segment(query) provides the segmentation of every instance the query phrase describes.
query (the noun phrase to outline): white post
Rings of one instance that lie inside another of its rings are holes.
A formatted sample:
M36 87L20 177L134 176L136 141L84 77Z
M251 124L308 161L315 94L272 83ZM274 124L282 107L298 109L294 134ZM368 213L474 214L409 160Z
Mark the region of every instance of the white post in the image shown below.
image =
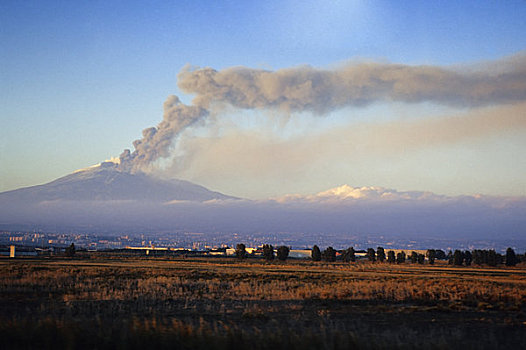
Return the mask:
M15 256L15 245L11 245L10 248L10 258L14 258Z

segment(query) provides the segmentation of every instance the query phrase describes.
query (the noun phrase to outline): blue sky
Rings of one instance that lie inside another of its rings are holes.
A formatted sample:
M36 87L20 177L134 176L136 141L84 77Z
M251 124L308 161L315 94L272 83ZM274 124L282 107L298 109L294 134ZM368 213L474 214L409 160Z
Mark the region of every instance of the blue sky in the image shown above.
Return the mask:
M261 1L153 1L148 3L128 1L92 1L83 3L63 1L3 1L0 5L0 121L3 133L0 143L0 191L42 183L119 154L141 135L142 129L158 124L162 117L162 103L170 93L178 95L188 104L192 100L177 88L177 73L187 64L218 69L234 66L273 69L302 65L328 67L350 60L371 60L417 65L457 65L496 60L523 51L526 47L526 1L406 1L402 2L382 1ZM526 145L524 129L391 156L362 154L342 161L347 164L354 162L355 167L341 166L311 168L308 173L291 175L286 171L267 176L241 170L246 176L228 180L230 173L203 166L176 174L230 194L255 197L293 192L309 193L346 183L355 186L376 185L408 190L429 190L448 194L477 193L526 195L525 162L519 155ZM434 106L377 106L347 113L372 115L380 121L386 114L435 115L445 112ZM308 119L272 125L271 129L282 137L292 130L338 127L337 119ZM255 131L269 122L252 122L248 125ZM280 181L281 175L290 181Z

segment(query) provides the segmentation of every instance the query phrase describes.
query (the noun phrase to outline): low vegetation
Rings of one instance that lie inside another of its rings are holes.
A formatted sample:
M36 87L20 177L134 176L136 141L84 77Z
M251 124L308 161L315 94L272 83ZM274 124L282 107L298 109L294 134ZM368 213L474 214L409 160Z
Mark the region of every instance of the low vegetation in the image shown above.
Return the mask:
M387 263L392 254L382 264L379 258L374 261L333 262L333 251L324 252L322 262L272 259L245 259L240 246L238 258L125 258L77 253L73 259L0 259L0 336L6 348L134 348L231 349L243 347L253 349L347 349L352 347L365 348L444 348L448 347L487 348L515 347L526 343L526 271L523 265L496 268L448 265L446 260L432 264L413 264ZM355 252L347 252L346 259L350 261Z

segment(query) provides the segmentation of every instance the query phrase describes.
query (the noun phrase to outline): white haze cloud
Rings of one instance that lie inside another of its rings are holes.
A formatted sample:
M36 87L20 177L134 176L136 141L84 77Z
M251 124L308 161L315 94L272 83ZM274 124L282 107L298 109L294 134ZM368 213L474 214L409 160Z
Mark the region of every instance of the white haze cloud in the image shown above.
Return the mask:
M259 201L241 200L218 200L202 202L173 201L168 203L136 200L74 201L61 199L38 204L32 201L18 201L0 202L0 226L25 224L51 231L68 229L98 232L133 232L137 233L166 232L201 232L211 234L222 232L252 233L256 232L275 233L290 239L296 233L316 233L321 241L324 234L337 234L344 238L353 235L381 234L387 237L401 237L447 239L492 239L521 238L526 228L526 198L475 196L446 197L423 192L400 192L392 189L374 188L354 188L345 185L316 194L303 196L299 195Z
M512 57L483 64L453 68L427 65L413 66L400 64L367 62L350 63L331 69L322 69L304 66L273 71L240 67L228 68L220 71L210 68L185 68L178 74L178 86L183 92L195 95L191 105L185 105L175 96L170 96L165 103L163 120L156 126L143 130L143 138L134 142L135 151L125 150L120 157L120 169L133 172L148 170L159 159L169 157L173 146L178 137L187 129L211 115L221 119L221 110L225 105L243 109L277 110L287 113L306 112L319 115L328 115L333 111L347 107L361 107L380 102L426 103L464 108L517 104L522 114L526 97L526 54L519 54ZM524 115L502 116L509 122L523 126ZM444 126L433 139L438 139L441 134L455 137L449 127ZM471 121L450 120L458 125L469 124ZM490 130L481 125L480 135ZM497 128L506 121L493 121Z
M167 176L174 174L216 188L242 196L244 192L254 194L253 186L275 188L282 185L274 193L287 193L297 183L321 173L330 182L326 184L326 188L346 179L334 180L339 169L346 169L354 163L364 164L370 159L385 158L392 159L419 150L462 143L526 129L526 103L479 108L450 115L440 115L422 118L415 117L381 122L353 121L330 128L306 131L294 136L282 137L271 128L260 124L256 130L247 130L227 124L219 135L197 136L190 135L180 140L179 149L181 156L177 158L171 167L166 170Z

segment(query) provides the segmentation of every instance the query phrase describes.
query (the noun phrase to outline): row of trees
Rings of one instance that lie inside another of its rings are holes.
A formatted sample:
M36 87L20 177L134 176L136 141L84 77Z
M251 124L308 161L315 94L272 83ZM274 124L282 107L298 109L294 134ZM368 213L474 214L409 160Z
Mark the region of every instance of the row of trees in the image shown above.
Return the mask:
M372 248L368 248L366 252L367 259L372 262L383 262L401 264L409 260L412 263L424 264L426 257L430 265L435 264L435 260L448 260L449 264L458 266L475 264L476 265L484 265L494 266L505 263L508 266L514 266L521 261L520 257L516 255L512 248L508 248L505 256L495 252L495 250L482 250L464 251L456 250L447 254L442 250L428 249L425 255L414 251L410 255L406 255L404 251L396 253L391 250L386 253L384 247L378 247L376 251ZM353 247L338 251L331 247L329 247L322 251L316 244L312 247L311 257L313 261L320 261L333 262L337 260L337 253L339 253L339 260L346 262L356 262L356 252ZM285 261L288 257L290 252L290 248L286 246L278 246L276 250L269 243L262 246L262 254L265 260L272 261L276 256L278 260ZM245 244L237 244L235 252L236 257L240 259L244 259L248 256Z
M494 251L496 250L483 250L463 251L457 250L453 253L449 252L448 257L448 263L452 265L460 266L464 265L469 267L471 264L480 265L485 264L491 266L496 266L500 264L504 264L507 266L514 266L521 261L520 257L515 252L512 248L507 248L505 256Z
M386 254L383 247L378 247L376 251L372 248L368 248L366 254L367 259L372 262L379 261L379 262L398 263L404 263L406 260L406 254L402 251L395 255L395 251L390 251ZM331 262L336 261L336 255L337 251L330 247L321 252L317 245L314 245L311 256L313 261L324 261ZM350 248L340 251L340 259L345 262L356 262L356 252L352 246ZM424 254L417 254L416 252L412 252L410 258L413 263L417 262L423 264L425 259ZM433 262L434 264L434 257Z
M275 257L274 248L272 245L266 244L262 246L262 253L265 260L270 261L274 260ZM276 252L277 259L281 261L285 261L288 257L290 252L290 248L286 246L278 246ZM247 257L246 246L242 243L236 245L235 254L238 259L244 259Z
M427 257L429 264L434 264L436 260L448 260L448 263L459 266L464 265L468 266L472 264L481 265L485 264L491 266L495 266L499 264L504 264L507 266L514 266L523 260L526 260L526 256L522 257L518 256L512 248L507 248L506 255L504 256L492 250L482 250L464 251L456 250L447 254L442 250L428 249L425 255L412 251L410 255L406 256L405 252L401 251L397 253L391 250L386 253L383 247L378 247L376 251L372 248L368 248L366 252L367 259L372 262L376 261L401 264L408 260L412 263L424 264ZM314 246L312 252L312 259L315 261L323 260L328 262L336 260L335 251L331 246L321 253L319 247ZM356 260L354 247L351 247L340 252L341 260L345 262L353 262Z

